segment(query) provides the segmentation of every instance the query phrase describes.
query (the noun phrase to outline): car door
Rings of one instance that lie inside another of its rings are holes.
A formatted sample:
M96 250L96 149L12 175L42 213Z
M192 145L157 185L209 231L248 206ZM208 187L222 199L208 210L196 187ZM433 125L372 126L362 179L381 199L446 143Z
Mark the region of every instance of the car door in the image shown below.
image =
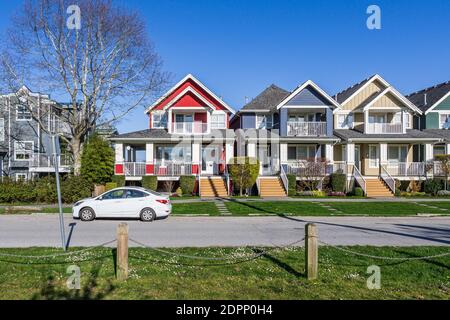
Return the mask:
M125 192L124 189L116 189L118 190L113 190L105 194L100 198L98 199L94 209L97 217L120 217L122 213L123 209L123 197Z
M148 196L148 194L142 191L134 189L127 189L124 194L123 205L126 211L126 217L139 217L142 209L150 206L150 202L146 201Z

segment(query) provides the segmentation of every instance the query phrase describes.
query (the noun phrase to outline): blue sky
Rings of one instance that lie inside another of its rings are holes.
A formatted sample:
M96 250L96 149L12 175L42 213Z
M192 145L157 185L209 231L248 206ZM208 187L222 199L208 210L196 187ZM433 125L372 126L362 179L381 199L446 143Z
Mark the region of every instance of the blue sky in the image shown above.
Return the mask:
M312 79L329 93L333 94L375 73L379 73L404 94L442 82L450 80L450 0L415 1L411 0L372 1L360 0L277 1L261 0L146 0L115 0L120 5L138 10L147 23L150 35L164 61L164 69L172 73L174 83L188 73L192 73L236 110L242 107L246 96L252 98L273 82L289 91L308 79ZM142 115L143 109L138 109L116 126L121 133L147 128L148 122ZM368 30L366 26L366 8L373 3L381 7L382 30ZM5 30L12 10L20 7L21 1L11 1L1 0L0 29Z

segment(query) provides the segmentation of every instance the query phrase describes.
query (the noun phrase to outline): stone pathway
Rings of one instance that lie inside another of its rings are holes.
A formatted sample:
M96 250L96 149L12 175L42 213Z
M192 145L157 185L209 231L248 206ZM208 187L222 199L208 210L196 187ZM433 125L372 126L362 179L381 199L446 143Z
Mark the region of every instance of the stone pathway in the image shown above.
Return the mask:
M339 210L334 208L329 205L319 202L316 203L319 205L319 206L328 210L332 213L339 214L343 214L343 212Z
M430 205L425 203L413 202L415 204L425 208L437 209L441 211L447 211L449 210L445 208L441 208L436 206Z
M222 215L226 216L228 215L232 215L227 208L223 200L215 200L214 202L221 216Z

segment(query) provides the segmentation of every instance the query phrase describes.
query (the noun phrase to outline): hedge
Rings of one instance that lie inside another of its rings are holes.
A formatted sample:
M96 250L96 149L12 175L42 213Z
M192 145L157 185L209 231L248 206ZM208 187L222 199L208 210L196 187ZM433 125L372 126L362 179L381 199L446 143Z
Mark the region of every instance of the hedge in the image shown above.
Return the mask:
M143 176L142 179L142 187L143 187L150 190L156 191L157 189L158 183L157 176Z
M195 187L196 177L194 176L181 176L179 182L179 184L183 194L186 195L193 195Z
M297 180L295 175L291 174L287 174L288 184L288 196L295 196L297 191L296 188Z
M107 191L117 188L117 183L115 182L109 182L105 184L105 191Z
M346 175L341 173L333 173L331 176L331 183L332 191L337 192L343 192L345 191L346 183Z
M125 185L125 176L113 175L111 179L112 181L113 182L117 184L117 187L124 187Z
M436 179L429 179L424 182L424 189L425 193L431 194L431 195L435 196L439 190L442 190L444 185L442 180Z

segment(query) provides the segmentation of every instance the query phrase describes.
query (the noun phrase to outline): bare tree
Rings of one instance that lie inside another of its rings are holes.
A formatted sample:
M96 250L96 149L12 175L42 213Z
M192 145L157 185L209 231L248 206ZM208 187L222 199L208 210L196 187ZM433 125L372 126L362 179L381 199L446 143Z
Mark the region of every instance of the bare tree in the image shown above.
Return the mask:
M39 88L39 90L68 100L65 111L60 113L60 121L67 123L70 130L70 136L65 138L73 153L75 174L79 174L82 148L86 136L98 126L114 122L122 118L135 108L146 105L164 89L168 80L168 74L161 70L161 59L156 53L147 33L145 25L140 17L136 12L114 5L108 0L26 0L23 8L14 18L2 51L1 66L3 85L13 92L24 84ZM42 121L35 108L31 110L35 121ZM79 26L70 19L76 19L79 12Z

